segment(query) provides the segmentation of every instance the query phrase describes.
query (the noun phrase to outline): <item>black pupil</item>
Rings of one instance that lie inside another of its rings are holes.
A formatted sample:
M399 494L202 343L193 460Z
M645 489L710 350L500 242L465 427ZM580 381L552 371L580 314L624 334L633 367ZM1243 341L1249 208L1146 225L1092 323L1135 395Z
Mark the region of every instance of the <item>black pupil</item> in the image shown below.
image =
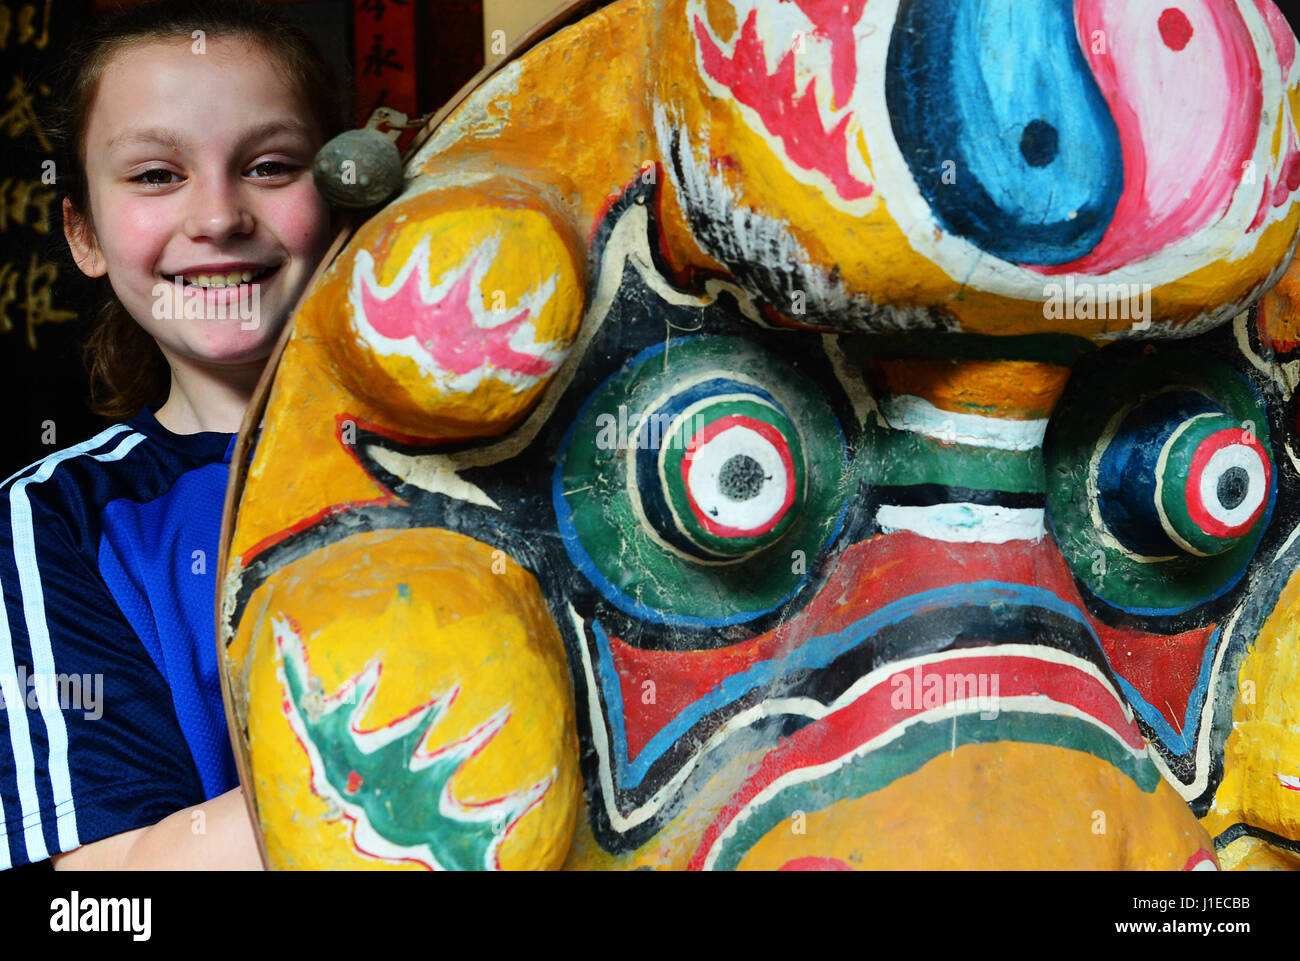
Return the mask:
M1243 468L1234 466L1223 472L1218 481L1216 493L1221 505L1228 510L1234 509L1244 501L1249 487L1249 476Z
M1038 168L1046 166L1055 160L1059 149L1059 135L1056 128L1042 120L1037 119L1030 122L1023 131L1020 146L1022 155L1030 166Z
M745 501L757 496L765 479L765 472L759 463L751 457L738 453L725 461L719 472L718 486L722 494L733 501Z

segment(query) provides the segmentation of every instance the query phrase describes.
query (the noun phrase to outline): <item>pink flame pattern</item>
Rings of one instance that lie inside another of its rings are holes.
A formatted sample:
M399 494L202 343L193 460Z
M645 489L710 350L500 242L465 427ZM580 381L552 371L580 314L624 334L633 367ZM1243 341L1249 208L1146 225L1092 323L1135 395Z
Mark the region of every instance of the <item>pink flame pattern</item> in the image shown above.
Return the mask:
M394 287L374 289L364 278L360 284L360 303L366 319L376 332L390 339L414 338L440 368L458 375L470 373L484 366L530 377L541 377L554 367L553 361L514 350L509 340L531 316L531 307L520 310L501 323L488 327L477 324L470 298L477 292L474 279L482 254L472 257L458 269L458 274L444 296L431 302L425 300L420 286L428 286L423 244L414 254L420 257L415 270L407 272L404 280Z

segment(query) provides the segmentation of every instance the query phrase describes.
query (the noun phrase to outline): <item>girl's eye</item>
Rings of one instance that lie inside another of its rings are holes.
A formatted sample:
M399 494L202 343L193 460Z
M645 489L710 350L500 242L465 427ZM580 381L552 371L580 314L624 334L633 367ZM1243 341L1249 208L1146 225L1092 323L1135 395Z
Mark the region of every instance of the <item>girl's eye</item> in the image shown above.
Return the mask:
M290 165L280 161L263 161L256 165L252 169L259 179L263 179L287 173L292 169ZM272 168L268 170L265 168Z
M155 179L157 174L166 177L177 177L177 175L170 171L162 168L155 168L146 171L132 178L132 182L138 182L150 185L167 185L173 181L163 179Z

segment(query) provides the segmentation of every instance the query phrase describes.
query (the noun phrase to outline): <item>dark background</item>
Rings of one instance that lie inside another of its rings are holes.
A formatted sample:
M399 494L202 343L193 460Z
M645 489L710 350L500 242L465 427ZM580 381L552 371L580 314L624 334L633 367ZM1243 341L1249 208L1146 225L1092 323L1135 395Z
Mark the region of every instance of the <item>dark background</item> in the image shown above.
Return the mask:
M49 453L91 437L109 423L87 411L88 381L79 352L106 289L84 277L73 263L62 235L61 195L58 186L42 183L42 164L51 158L44 129L52 85L49 72L76 33L113 4L112 0L0 0L0 426L0 480ZM268 0L305 25L334 65L345 88L345 106L358 127L381 102L414 116L436 110L483 65L482 0Z

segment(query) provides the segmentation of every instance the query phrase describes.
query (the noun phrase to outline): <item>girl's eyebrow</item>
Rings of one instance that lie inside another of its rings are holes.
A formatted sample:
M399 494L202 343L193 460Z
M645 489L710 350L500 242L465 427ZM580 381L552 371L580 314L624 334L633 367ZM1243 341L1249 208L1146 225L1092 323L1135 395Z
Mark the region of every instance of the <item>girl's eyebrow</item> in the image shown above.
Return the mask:
M128 129L112 137L107 144L107 150L136 143L157 144L176 152L181 152L186 144L173 129L162 127L151 127L138 129ZM310 132L308 125L294 117L264 122L248 129L241 138L240 144L255 142L280 133L309 136Z

